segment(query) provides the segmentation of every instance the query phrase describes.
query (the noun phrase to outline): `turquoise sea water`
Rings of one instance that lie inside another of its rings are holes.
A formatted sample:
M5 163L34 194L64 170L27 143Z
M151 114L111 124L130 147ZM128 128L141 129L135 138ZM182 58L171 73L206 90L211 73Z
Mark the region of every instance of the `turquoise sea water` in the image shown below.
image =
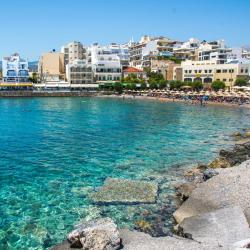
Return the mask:
M169 175L173 174L178 165L189 165L199 161L207 162L215 156L220 148L229 147L232 143L230 136L232 132L245 128L249 128L250 110L220 107L203 107L173 103L163 103L151 101L95 98L17 98L15 99L0 99L0 249L46 249L61 241L76 222L102 216L112 216L120 226L132 226L137 215L136 206L124 207L120 206L102 207L93 205L88 198L88 193L94 188L102 185L106 177L114 177L139 179L153 172L169 169Z

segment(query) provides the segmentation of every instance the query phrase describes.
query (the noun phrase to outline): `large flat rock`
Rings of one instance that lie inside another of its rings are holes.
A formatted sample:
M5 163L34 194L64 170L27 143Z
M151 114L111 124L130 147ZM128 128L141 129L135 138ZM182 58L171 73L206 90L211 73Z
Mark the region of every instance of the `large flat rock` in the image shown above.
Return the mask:
M190 196L174 214L175 219L179 223L186 218L200 214L211 212L218 209L230 206L235 206L239 205L243 211L250 205L250 162L249 160L236 167L220 170L218 175L201 184L194 190Z
M201 244L192 240L187 239L175 236L176 237L162 237L158 238L152 237L150 235L143 233L135 231L124 230L120 230L120 235L122 239L122 243L124 247L123 250L213 250L220 250L218 249L223 250L227 248L219 247L218 244L210 243L209 244L205 243Z
M129 204L150 203L155 203L156 201L158 190L158 186L155 182L138 181L123 179L108 178L100 189L100 190L91 194L90 193L90 197L94 203L99 204Z
M225 247L231 247L235 242L247 239L250 235L250 230L245 216L242 210L239 206L235 206L217 210L216 211L195 216L184 219L179 226L179 230L181 231L183 235L201 243L209 243L213 242Z

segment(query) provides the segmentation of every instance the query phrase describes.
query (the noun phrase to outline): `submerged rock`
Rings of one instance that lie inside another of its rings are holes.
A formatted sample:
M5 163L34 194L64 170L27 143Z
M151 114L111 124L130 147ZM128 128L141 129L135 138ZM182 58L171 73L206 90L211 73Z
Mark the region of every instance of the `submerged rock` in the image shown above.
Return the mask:
M209 168L227 168L231 167L230 163L224 158L221 157L217 158L209 164Z
M234 132L232 135L232 137L238 138L236 137L241 137L243 135L239 132Z
M138 220L140 221L136 221L135 224L135 229L142 232L149 233L150 233L151 229L152 231L152 226L148 221L142 220Z
M67 238L70 244L70 247L74 248L78 248L87 250L91 249L92 250L115 250L120 248L121 244L120 235L119 237L119 232L115 223L109 218L100 219L76 226L76 229L69 234Z
M209 243L213 242L217 243L221 246L228 247L232 245L237 241L244 239L250 236L250 230L242 209L238 206L221 209L191 217L184 219L179 226L179 229L182 236L192 239L198 242L205 243Z
M196 188L196 184L192 183L184 183L182 184L177 187L176 188L176 193L179 198L183 201L184 201L189 198L189 197L194 189Z
M250 131L246 131L243 135L243 137L248 138L250 138Z
M90 198L94 203L99 204L129 204L150 203L155 203L157 198L158 190L158 186L155 182L138 181L123 179L108 178L100 189L99 191L90 194Z
M72 250L72 249L69 242L66 240L61 243L57 245L50 249L51 250ZM80 249L82 249L81 247Z

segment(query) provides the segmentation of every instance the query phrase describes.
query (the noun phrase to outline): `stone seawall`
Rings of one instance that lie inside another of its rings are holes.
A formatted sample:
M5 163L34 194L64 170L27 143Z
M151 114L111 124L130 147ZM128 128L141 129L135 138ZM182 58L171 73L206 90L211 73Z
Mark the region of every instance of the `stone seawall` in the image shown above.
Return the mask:
M78 91L67 91L63 92L55 91L47 91L49 92L43 91L35 91L37 92L31 91L0 91L0 98L9 97L83 97L98 96L101 94L98 92Z

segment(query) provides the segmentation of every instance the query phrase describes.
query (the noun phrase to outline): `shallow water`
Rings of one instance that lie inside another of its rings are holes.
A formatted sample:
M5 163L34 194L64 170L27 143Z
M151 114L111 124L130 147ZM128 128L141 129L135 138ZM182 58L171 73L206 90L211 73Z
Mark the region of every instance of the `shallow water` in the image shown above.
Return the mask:
M106 206L102 207L93 205L88 198L88 193L94 188L102 185L106 177L137 178L146 178L153 174L166 175L170 182L180 170L177 165L190 165L200 161L207 162L215 156L220 148L230 147L232 143L230 136L232 132L249 127L250 115L250 110L224 107L203 107L174 103L164 103L149 101L128 100L97 98L18 98L14 99L0 99L0 201L0 249L46 249L63 240L74 224L82 220L86 220L102 216L112 216L120 226L133 227L135 222L141 218L146 209L158 211L156 205L150 207L144 206ZM164 188L164 200L172 190L167 181ZM164 221L166 228L168 222ZM164 207L168 207L167 201Z

